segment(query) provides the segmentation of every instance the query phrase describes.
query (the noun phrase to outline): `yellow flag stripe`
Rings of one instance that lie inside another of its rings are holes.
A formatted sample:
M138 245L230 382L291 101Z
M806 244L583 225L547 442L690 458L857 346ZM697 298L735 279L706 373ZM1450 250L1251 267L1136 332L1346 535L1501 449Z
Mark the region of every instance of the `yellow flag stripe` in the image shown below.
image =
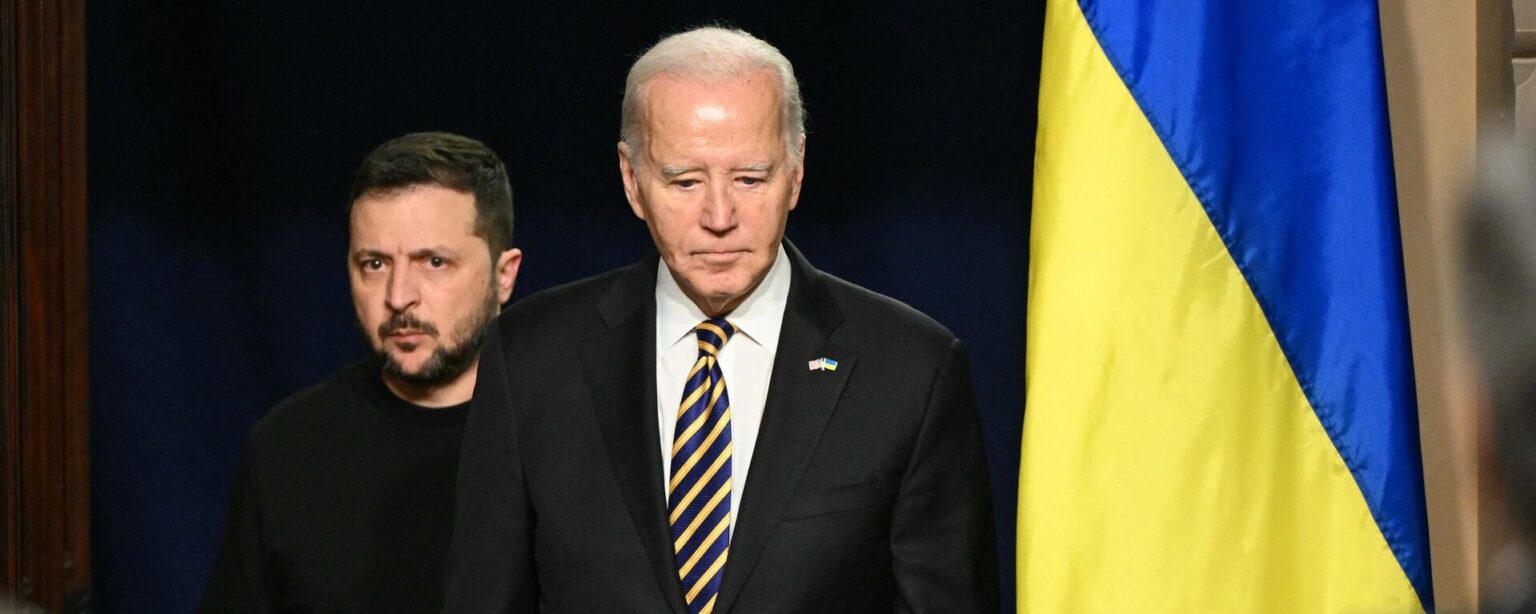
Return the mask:
M1421 610L1415 591L1376 525L1354 479L1308 403L1260 308L1201 205L1099 46L1076 1L1048 0L1031 235L1026 364L1027 387L1018 520L1018 611L1026 613L1085 612L1412 612Z

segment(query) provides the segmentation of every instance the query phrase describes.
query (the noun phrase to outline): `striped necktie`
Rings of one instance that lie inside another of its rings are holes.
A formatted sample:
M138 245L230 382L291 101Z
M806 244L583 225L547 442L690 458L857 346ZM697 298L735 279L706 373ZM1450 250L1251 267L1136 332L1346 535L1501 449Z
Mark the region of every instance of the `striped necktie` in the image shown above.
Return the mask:
M713 318L696 326L699 354L689 373L678 412L672 456L668 504L676 565L690 614L711 613L719 589L730 541L732 474L731 460L733 448L730 421L730 405L718 360L719 351L736 331L724 318Z

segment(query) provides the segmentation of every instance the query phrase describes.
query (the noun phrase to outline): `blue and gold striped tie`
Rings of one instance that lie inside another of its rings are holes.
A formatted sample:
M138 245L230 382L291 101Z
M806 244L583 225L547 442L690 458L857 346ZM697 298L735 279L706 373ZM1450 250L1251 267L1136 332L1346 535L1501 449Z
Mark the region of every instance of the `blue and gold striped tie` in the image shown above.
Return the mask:
M695 330L698 339L699 355L689 373L678 412L672 455L668 505L676 565L689 610L693 614L712 612L723 574L730 538L733 445L730 425L731 413L725 384L717 356L736 329L723 318L713 318L698 325Z

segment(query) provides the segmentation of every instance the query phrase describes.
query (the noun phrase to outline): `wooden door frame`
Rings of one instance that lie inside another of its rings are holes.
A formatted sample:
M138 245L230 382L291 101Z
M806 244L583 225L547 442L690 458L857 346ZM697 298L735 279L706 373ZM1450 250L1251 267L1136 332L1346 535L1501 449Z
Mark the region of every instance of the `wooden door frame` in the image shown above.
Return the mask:
M89 404L87 290L85 21L84 0L0 0L0 197L0 419L0 503L3 507L3 529L0 533L0 577L5 592L54 612L77 612L90 607Z

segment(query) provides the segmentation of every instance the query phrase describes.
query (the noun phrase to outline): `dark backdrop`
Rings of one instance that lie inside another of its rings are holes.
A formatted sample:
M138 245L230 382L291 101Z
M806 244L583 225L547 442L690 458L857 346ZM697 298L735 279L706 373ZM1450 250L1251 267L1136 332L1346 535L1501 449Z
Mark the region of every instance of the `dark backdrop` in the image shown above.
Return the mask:
M410 131L448 130L482 139L503 157L511 173L517 208L516 241L527 255L514 297L633 262L650 240L625 203L617 171L615 146L623 78L630 60L662 34L716 20L749 30L779 47L795 64L809 112L806 184L787 233L819 268L905 301L955 330L969 344L995 493L1005 603L1012 603L1014 508L1021 413L1028 216L1042 10L1040 2L721 2L704 9L689 3L602 2L562 7L487 1L419 5L212 1L172 6L96 1L88 5L93 527L96 604L102 612L185 612L199 596L220 536L236 457L251 424L280 399L327 376L365 351L354 325L345 269L347 183L361 158L381 141Z

